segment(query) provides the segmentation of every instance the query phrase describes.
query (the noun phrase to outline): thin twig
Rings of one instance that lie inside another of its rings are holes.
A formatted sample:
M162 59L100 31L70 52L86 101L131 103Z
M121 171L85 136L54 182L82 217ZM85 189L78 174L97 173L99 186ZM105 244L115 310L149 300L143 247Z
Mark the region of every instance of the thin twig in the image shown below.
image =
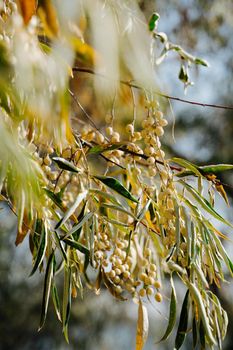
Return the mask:
M177 101L183 103L195 105L203 107L207 107L214 108L229 110L233 110L233 106L221 105L215 104L211 104L194 101L181 98L175 96L171 96L157 91L153 91L155 94L161 97L168 99ZM103 78L110 80L113 80L109 77L108 77L89 68L79 67L75 66L77 67L73 67L73 72L82 72L94 75L97 75ZM129 87L138 89L142 89L146 90L142 87L141 86L131 82L123 80L119 80L120 83Z
M81 109L83 113L86 117L88 120L96 130L100 132L100 129L99 128L95 123L87 112L82 105L78 99L73 92L69 89L68 90L69 94L71 95L73 99L77 106Z

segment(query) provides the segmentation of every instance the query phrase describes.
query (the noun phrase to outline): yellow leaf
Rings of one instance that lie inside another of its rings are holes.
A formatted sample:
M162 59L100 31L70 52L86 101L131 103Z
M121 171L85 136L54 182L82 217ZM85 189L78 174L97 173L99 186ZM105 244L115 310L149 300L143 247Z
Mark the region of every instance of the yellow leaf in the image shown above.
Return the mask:
M41 0L38 10L38 15L43 25L44 32L49 38L56 36L58 32L58 27L59 29L56 11L53 4L52 4L51 0L43 0L42 2Z
M225 201L228 206L229 206L229 202L227 196L227 195L222 184L220 184L216 183L215 186L216 190L218 191Z
M73 37L71 41L72 44L75 51L77 55L77 59L89 64L94 64L95 61L100 59L97 53L91 46L84 42L79 38L75 37Z
M19 0L19 3L21 11L24 21L25 24L29 24L28 23L33 15L36 13L37 3L37 1L35 0Z
M142 304L141 300L139 300L138 315L137 331L136 338L136 350L142 350L147 339L148 333L149 323L148 319L148 315L146 307L143 305Z

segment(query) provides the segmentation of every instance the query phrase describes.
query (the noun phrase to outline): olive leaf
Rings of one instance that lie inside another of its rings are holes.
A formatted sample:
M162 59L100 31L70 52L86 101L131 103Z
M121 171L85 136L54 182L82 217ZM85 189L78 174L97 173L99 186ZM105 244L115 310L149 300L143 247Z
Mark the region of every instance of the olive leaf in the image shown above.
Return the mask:
M176 311L177 301L175 289L172 279L171 282L171 288L172 286L171 295L170 306L169 319L168 323L167 328L164 334L160 340L159 342L163 341L167 339L171 333L174 327L176 319Z
M60 169L65 170L72 172L78 173L82 171L81 170L75 166L72 162L66 160L66 159L59 157L52 157L53 161L57 164Z
M188 322L189 304L189 291L188 289L185 295L181 310L180 318L177 332L175 340L175 350L179 350L183 343L185 339L188 327Z
M100 181L110 188L112 189L124 197L134 202L138 203L138 200L133 196L132 195L118 180L112 177L108 176L97 176L97 175L93 177L97 179Z

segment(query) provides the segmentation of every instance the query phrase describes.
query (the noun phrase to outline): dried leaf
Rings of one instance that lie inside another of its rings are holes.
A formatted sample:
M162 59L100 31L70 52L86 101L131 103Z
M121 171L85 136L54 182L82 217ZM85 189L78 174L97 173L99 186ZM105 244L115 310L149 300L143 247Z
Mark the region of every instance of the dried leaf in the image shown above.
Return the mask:
M220 184L216 183L215 186L216 190L218 191L223 198L227 205L229 206L229 203L227 195L224 188L222 184Z
M138 315L137 329L136 340L136 350L142 350L146 342L148 336L148 332L149 324L148 315L146 307L142 304L141 300L139 300Z
M51 36L56 36L58 32L58 23L56 11L54 6L51 0L40 0L40 2L38 12L39 17L40 17L44 27L45 34L50 37Z

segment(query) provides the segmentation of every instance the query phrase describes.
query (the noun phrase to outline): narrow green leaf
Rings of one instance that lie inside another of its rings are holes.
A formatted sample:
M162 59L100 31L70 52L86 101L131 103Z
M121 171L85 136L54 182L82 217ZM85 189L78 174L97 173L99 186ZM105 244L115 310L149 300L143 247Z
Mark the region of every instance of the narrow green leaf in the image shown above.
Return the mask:
M44 287L42 303L41 317L40 321L40 325L38 330L39 332L42 328L45 322L47 314L49 300L50 294L51 284L53 276L53 272L54 256L54 250L50 255L48 261L46 269L45 277L44 282Z
M198 339L197 334L197 326L195 317L193 318L192 327L192 332L193 344L193 348L194 350L197 344Z
M176 319L176 311L177 301L175 289L172 279L171 280L171 286L172 288L171 293L170 308L168 325L166 330L163 336L160 340L159 342L163 341L167 339L171 333L174 327Z
M55 239L58 247L62 255L65 262L69 261L68 260L66 252L63 246L59 236L57 232L56 231L52 232L54 233Z
M69 237L74 234L80 229L83 227L84 223L88 221L93 215L93 213L92 212L88 212L88 213L84 215L79 223L73 226L71 230L63 237L61 239L63 240Z
M122 206L113 205L104 203L101 203L101 207L102 207L114 210L120 211L134 218L135 219L136 219L134 215Z
M233 169L233 165L231 164L219 164L215 165L211 165L199 166L197 168L202 175L215 174L217 174L228 170L232 170ZM178 173L177 172L176 176L181 177L193 175L193 171L185 171L185 170Z
M65 170L72 172L79 173L81 170L74 165L74 164L69 161L66 160L66 159L59 157L52 157L53 161L57 164L60 169Z
M207 281L203 271L202 270L200 266L195 263L192 264L194 265L192 265L195 271L197 276L202 283L205 288L209 288L209 285Z
M75 241L78 241L82 231L82 226L76 230L72 235ZM84 202L84 205L77 219L79 223L80 222L83 220L83 219L85 215L86 202L85 204Z
M199 168L197 166L190 162L184 159L175 157L171 159L171 161L180 165L186 169L190 170L193 174L199 177L202 177L202 175L200 171L198 170Z
M120 205L122 204L118 201L117 200L114 196L108 193L95 189L91 189L90 188L89 193L91 193L95 194L103 198L108 200L112 203L115 204Z
M140 221L144 218L145 215L148 210L151 203L151 199L149 199L145 205L141 210L138 215L137 220Z
M69 246L78 250L85 255L84 266L84 270L85 272L89 264L90 260L90 250L88 248L81 244L72 240L68 239L64 239L64 242L69 245Z
M124 197L134 202L138 203L138 200L134 197L131 194L118 180L112 177L106 176L93 176L100 181L110 188L112 189Z
M233 165L231 164L219 164L215 165L211 165L201 166L200 168L204 174L215 174L220 173L224 171L231 170L233 169Z
M153 31L156 27L159 19L160 17L160 15L159 14L154 12L151 17L148 24L149 30L149 31Z
M229 271L230 271L232 277L233 275L233 264L228 255L220 240L216 235L217 234L214 234L210 236L212 236L215 242L219 252L224 260L226 265L227 265Z
M207 61L203 59L199 58L195 58L194 63L198 65L203 65L201 66L209 67L209 65Z
M100 154L104 152L118 149L121 147L122 147L122 143L115 143L117 144L107 145L99 145L93 146L93 147L89 149L88 154L88 155L91 154Z
M187 75L187 70L184 65L181 65L181 67L179 73L179 77L178 75L179 81L180 79L183 83L187 83L189 80L188 73Z
M62 200L61 199L58 195L51 191L46 188L44 188L44 190L46 194L57 206L59 208L62 210L64 210L64 208L62 204Z
M55 284L53 281L52 286L52 298L54 307L58 320L62 322L61 314L60 309L60 303L57 289Z
M179 256L180 246L180 209L178 204L176 200L174 200L175 210L175 221L176 237L176 255Z
M94 266L94 247L95 243L94 239L95 235L95 232L98 231L98 223L96 221L96 216L94 216L92 217L91 226L90 224L88 232L89 234L89 245L90 259L90 263L93 268ZM87 265L86 267L85 265L85 271L86 269Z
M208 341L211 345L215 344L216 346L216 341L212 333L212 331L209 322L208 316L207 316L205 307L203 303L203 299L198 289L193 283L189 283L189 288L192 295L196 302L201 318L205 332L206 338L207 336Z
M233 274L233 264L229 257L227 256L228 265L230 269L232 276Z
M90 255L90 252L88 248L81 244L75 241L68 239L64 239L63 241L67 244L73 248L74 248L78 250L84 254L86 255L86 254Z
M71 268L66 266L65 269L64 276L64 280L63 299L63 310L62 314L63 332L67 343L69 343L68 334L68 323L70 315L71 305L71 294L72 290L71 285L72 282L71 277Z
M35 272L42 262L45 255L46 250L47 246L47 241L48 237L46 221L44 224L41 219L40 221L41 227L41 233L39 247L37 253L36 259L32 270L29 276L32 276ZM38 225L37 226L38 228Z
M179 181L192 195L195 199L201 206L201 207L214 217L225 224L233 228L233 226L230 222L225 219L219 214L218 214L207 200L196 191L193 187L186 183L182 180L179 180Z
M202 350L206 349L205 333L205 330L202 320L200 320L199 329L199 336L201 347L201 349L204 349Z
M188 292L186 292L182 306L179 323L175 341L175 349L178 350L179 350L183 343L185 339L188 328L188 322L189 304L189 290L186 291Z
M59 221L55 227L55 231L56 230L62 226L70 217L75 211L81 203L85 198L88 192L87 190L84 191L79 193L75 201L71 207L67 210L63 218Z

